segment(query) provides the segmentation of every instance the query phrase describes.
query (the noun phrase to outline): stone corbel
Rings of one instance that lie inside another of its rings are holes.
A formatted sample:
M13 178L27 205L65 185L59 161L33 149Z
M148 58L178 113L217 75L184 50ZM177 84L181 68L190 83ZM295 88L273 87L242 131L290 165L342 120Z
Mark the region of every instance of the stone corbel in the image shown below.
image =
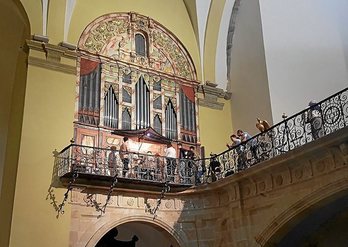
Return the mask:
M210 108L218 110L222 110L224 105L224 103L219 102L219 99L231 100L231 93L229 92L224 91L223 89L217 88L217 84L209 81L206 81L206 83L198 87L198 91L199 95L198 100L198 104L201 106Z
M28 64L32 65L62 72L70 74L76 74L76 59L77 55L75 50L73 50L73 47L68 47L61 45L55 45L47 43L43 40L33 37L33 40L26 40L26 45L30 51L31 50L41 52L42 56L37 53L29 53ZM64 60L61 59L68 58Z

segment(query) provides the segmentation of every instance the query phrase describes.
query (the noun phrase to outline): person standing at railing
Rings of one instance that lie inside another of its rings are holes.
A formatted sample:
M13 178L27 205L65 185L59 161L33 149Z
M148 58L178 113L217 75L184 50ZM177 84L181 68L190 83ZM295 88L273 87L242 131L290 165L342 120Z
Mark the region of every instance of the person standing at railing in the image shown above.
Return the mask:
M236 146L241 143L241 140L237 135L233 134L230 136L230 138L232 142L233 143L229 144L227 143L226 145L228 149L232 149L235 145Z
M116 173L116 148L115 146L111 146L111 150L108 156L108 171L106 173L107 175L114 176Z
M156 172L156 177L158 181L163 181L164 179L164 158L159 155L161 154L157 153L156 152L155 157L156 170L155 174Z
M177 157L175 148L173 147L171 143L169 143L168 145L167 143L167 148L165 152L166 160L167 164L166 165L166 169L167 175L170 181L174 182L174 178L176 166L176 157Z
M129 150L128 143L128 137L124 137L123 140L123 142L120 147L120 152L119 154L123 164L123 172L122 170L123 177L127 177L126 176L129 170L129 159L128 154Z
M247 132L242 131L244 130L239 129L238 131L237 129L237 134L239 137L241 141L241 142L245 142L252 138L252 136ZM250 149L253 156L255 160L258 160L257 153L257 143L256 139L249 141ZM246 149L242 151L248 151ZM244 155L246 155L245 153Z
M304 120L305 118L305 123L309 123L311 127L311 133L314 140L315 140L323 136L324 136L324 131L320 105L314 100L313 100L308 103L309 108L305 113Z
M178 143L177 148L178 146L178 152L179 154L178 159L179 157L179 162L178 173L182 181L183 181L186 179L188 172L187 162L188 156L188 150L184 149L181 143Z
M195 182L196 184L200 183L201 176L203 175L202 169L199 169L198 164L194 161L196 158L195 147L191 145L187 155L188 163L188 172L187 174L189 178L188 177L188 182L191 182L190 176L191 178L194 174L195 176Z
M241 140L237 135L233 134L230 137L232 144L231 145L227 144L226 146L230 149L231 149L236 146L239 146L235 149L236 155L237 153L237 158L235 159L236 165L237 166L236 169L238 170L243 169L244 165L245 167L246 156L244 152L243 151L243 146L239 145L242 141ZM247 136L244 138L247 138L249 134L247 132ZM244 132L243 132L244 134L246 133Z

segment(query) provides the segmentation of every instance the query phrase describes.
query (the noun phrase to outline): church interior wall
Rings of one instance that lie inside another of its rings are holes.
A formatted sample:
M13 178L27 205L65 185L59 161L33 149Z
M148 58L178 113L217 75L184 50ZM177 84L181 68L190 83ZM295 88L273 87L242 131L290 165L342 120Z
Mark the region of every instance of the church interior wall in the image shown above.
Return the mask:
M0 8L1 19L0 28L0 34L1 38L0 43L2 59L0 61L0 71L1 75L0 92L0 187L0 212L2 224L0 234L0 246L6 246L8 245L13 205L19 148L20 138L21 137L22 115L24 103L24 99L26 75L26 54L23 48L24 40L29 36L30 30L30 25L24 10L18 1L0 1Z
M270 96L268 90L268 80L263 42L261 20L258 0L252 0L250 1L241 1L236 19L236 23L232 45L231 56L230 78L229 79L230 83L228 91L232 91L232 97L230 102L233 127L235 131L242 129L252 134L258 133L255 127L256 118L265 119L271 123L273 122L270 100Z
M3 182L9 181L6 196L14 196L12 217L12 202L4 203L3 191L6 187L1 188L1 214L8 213L6 229L0 236L1 241L6 241L10 237L10 246L61 246L68 246L70 240L77 236L71 236L72 229L87 227L92 220L80 221L78 211L72 211L73 207L79 209L82 205L67 203L64 214L57 219L55 208L64 196L66 189L58 188L51 189L52 177L54 162L54 154L69 144L69 140L74 136L73 129L76 95L76 75L40 67L29 64L27 70L25 62L26 54L21 51L17 54L15 50L28 34L28 23L17 23L7 16L7 27L0 26L0 36L15 35L12 40L17 41L9 44L5 38L0 40L2 47L8 47L8 58L1 68L5 71L4 76L9 83L1 93L1 98L5 103L0 105L1 112L5 117L0 126L4 132L0 132L0 152L7 155L6 164L0 172ZM235 178L224 181L225 189L218 188L199 194L191 195L192 190L186 194L169 198L170 203L162 205L162 218L169 214L168 221L176 230L187 230L187 246L202 245L217 245L226 246L230 244L243 245L247 244L247 239L252 239L270 223L262 220L265 215L270 219L286 210L296 198L289 196L273 208L272 203L276 204L282 196L295 190L307 195L320 187L332 170L332 161L323 157L324 168L315 165L309 169L307 160L292 164L283 171L279 170L276 176L284 176L284 183L276 180L269 176L265 176L264 189L273 198L269 200L259 193L259 185L263 188L255 177L231 185ZM277 110L273 110L275 99L271 97L278 85L272 88L270 96L268 81L269 74L272 83L277 80L290 86L294 83L285 76L287 72L274 65L280 58L274 55L275 50L270 50L275 34L272 26L263 15L276 10L278 5L261 6L261 18L259 14L258 1L243 1L233 49L231 81L232 97L231 105L226 102L222 111L199 106L201 144L206 147L206 153L223 151L231 133L232 123L235 130L239 128L256 133L254 118L259 117L271 121L276 119ZM149 16L165 26L179 38L192 56L199 79L201 74L200 69L197 41L183 1L169 1L163 7L163 0L145 1L101 1L97 6L93 0L77 1L68 33L67 42L76 44L85 27L96 18L106 13L134 11ZM331 63L327 68L331 75L338 71L334 76L321 81L319 72L310 80L309 88L319 81L319 85L323 85L320 90L328 96L327 83L335 78L338 82L336 91L344 87L347 75L342 50L347 51L346 46L340 45L335 58L329 56L321 65ZM64 40L64 27L65 5L56 0L51 0L50 5L47 34L52 44L56 45ZM42 23L41 6L39 1L22 0L30 22L31 34L42 34ZM331 30L329 48L338 44L341 40L335 30ZM135 211L126 199L124 208L116 208L125 215ZM310 169L320 172L320 178L301 184L302 180L310 179ZM207 65L205 75L207 79L214 78L214 67ZM40 51L30 50L30 56L45 59L45 54ZM175 208L173 202L181 196L184 198L182 205ZM289 56L292 62L304 58L295 54L284 54ZM293 182L298 178L298 184L291 189L289 176L293 176ZM331 177L332 181L346 174L338 173ZM144 206L136 208L140 215L144 215ZM61 59L75 67L75 59L66 60ZM265 37L266 55L264 51L262 37ZM293 73L303 75L302 79L308 79L301 71ZM250 18L254 18L254 26L250 26ZM341 26L340 35L347 35ZM264 204L260 210L257 209L259 202ZM212 29L206 35L215 35ZM213 46L213 41L209 41L207 47ZM95 209L83 206L89 212ZM273 31L263 36L265 30ZM318 57L311 57L307 64ZM13 28L24 32L12 32ZM210 50L206 48L208 61ZM12 149L4 152L4 146ZM272 191L269 186L279 187ZM85 8L94 7L92 12ZM97 220L95 213L90 214ZM250 225L256 226L250 231ZM211 58L212 65L216 59ZM291 45L298 45L295 41Z
M209 153L218 153L226 149L226 143L230 142L229 136L231 135L232 127L231 123L226 116L230 116L230 105L226 102L222 110L218 110L212 109L205 107L199 107L200 115L199 120L201 143L205 148L206 157L209 157Z
M53 171L54 159L54 152L59 151L69 144L69 140L73 137L73 129L75 93L75 75L68 74L45 69L29 65L28 72L23 121L21 145L19 158L13 216L12 221L11 239L10 246L34 246L40 243L40 245L59 246L68 246L69 231L70 225L70 211L68 206L64 215L57 220L54 205L50 205L50 200L46 199L50 188ZM62 189L54 189L57 202L61 200L65 191Z
M281 119L282 112L286 112L289 116L305 108L310 100L320 101L330 95L348 86L347 54L348 46L347 38L348 30L345 24L348 20L347 16L348 6L346 2L338 0L329 2L322 0L300 1L302 0L281 2L274 0L269 1L260 1L264 42L273 118L278 123Z

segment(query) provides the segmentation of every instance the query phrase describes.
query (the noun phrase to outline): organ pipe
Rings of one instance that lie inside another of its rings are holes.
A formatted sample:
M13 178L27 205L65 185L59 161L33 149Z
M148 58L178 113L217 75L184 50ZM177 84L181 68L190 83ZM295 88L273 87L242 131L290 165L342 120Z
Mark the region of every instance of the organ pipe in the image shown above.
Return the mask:
M115 94L112 88L113 87L110 87L106 95L105 99L104 103L105 101L104 118L104 125L109 127L116 128L117 128L118 124L118 102Z
M140 77L138 82L136 85L136 123L137 129L148 127L150 123L150 99L149 90L143 78L144 77Z

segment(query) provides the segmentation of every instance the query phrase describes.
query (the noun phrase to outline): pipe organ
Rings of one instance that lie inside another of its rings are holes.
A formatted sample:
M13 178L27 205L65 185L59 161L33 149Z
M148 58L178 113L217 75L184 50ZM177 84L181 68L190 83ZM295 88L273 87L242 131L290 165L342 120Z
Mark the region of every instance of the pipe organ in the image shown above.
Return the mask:
M114 130L139 130L151 127L159 134L174 141L183 142L189 145L199 145L198 116L196 90L199 83L196 78L196 72L192 59L183 45L173 34L160 24L150 18L134 13L113 13L98 18L87 26L80 38L78 46L78 53L79 57L77 67L78 71L75 126L75 138L79 144L84 144L84 139L93 140L94 145L109 147L113 145L119 145L121 137L115 137L110 133Z

